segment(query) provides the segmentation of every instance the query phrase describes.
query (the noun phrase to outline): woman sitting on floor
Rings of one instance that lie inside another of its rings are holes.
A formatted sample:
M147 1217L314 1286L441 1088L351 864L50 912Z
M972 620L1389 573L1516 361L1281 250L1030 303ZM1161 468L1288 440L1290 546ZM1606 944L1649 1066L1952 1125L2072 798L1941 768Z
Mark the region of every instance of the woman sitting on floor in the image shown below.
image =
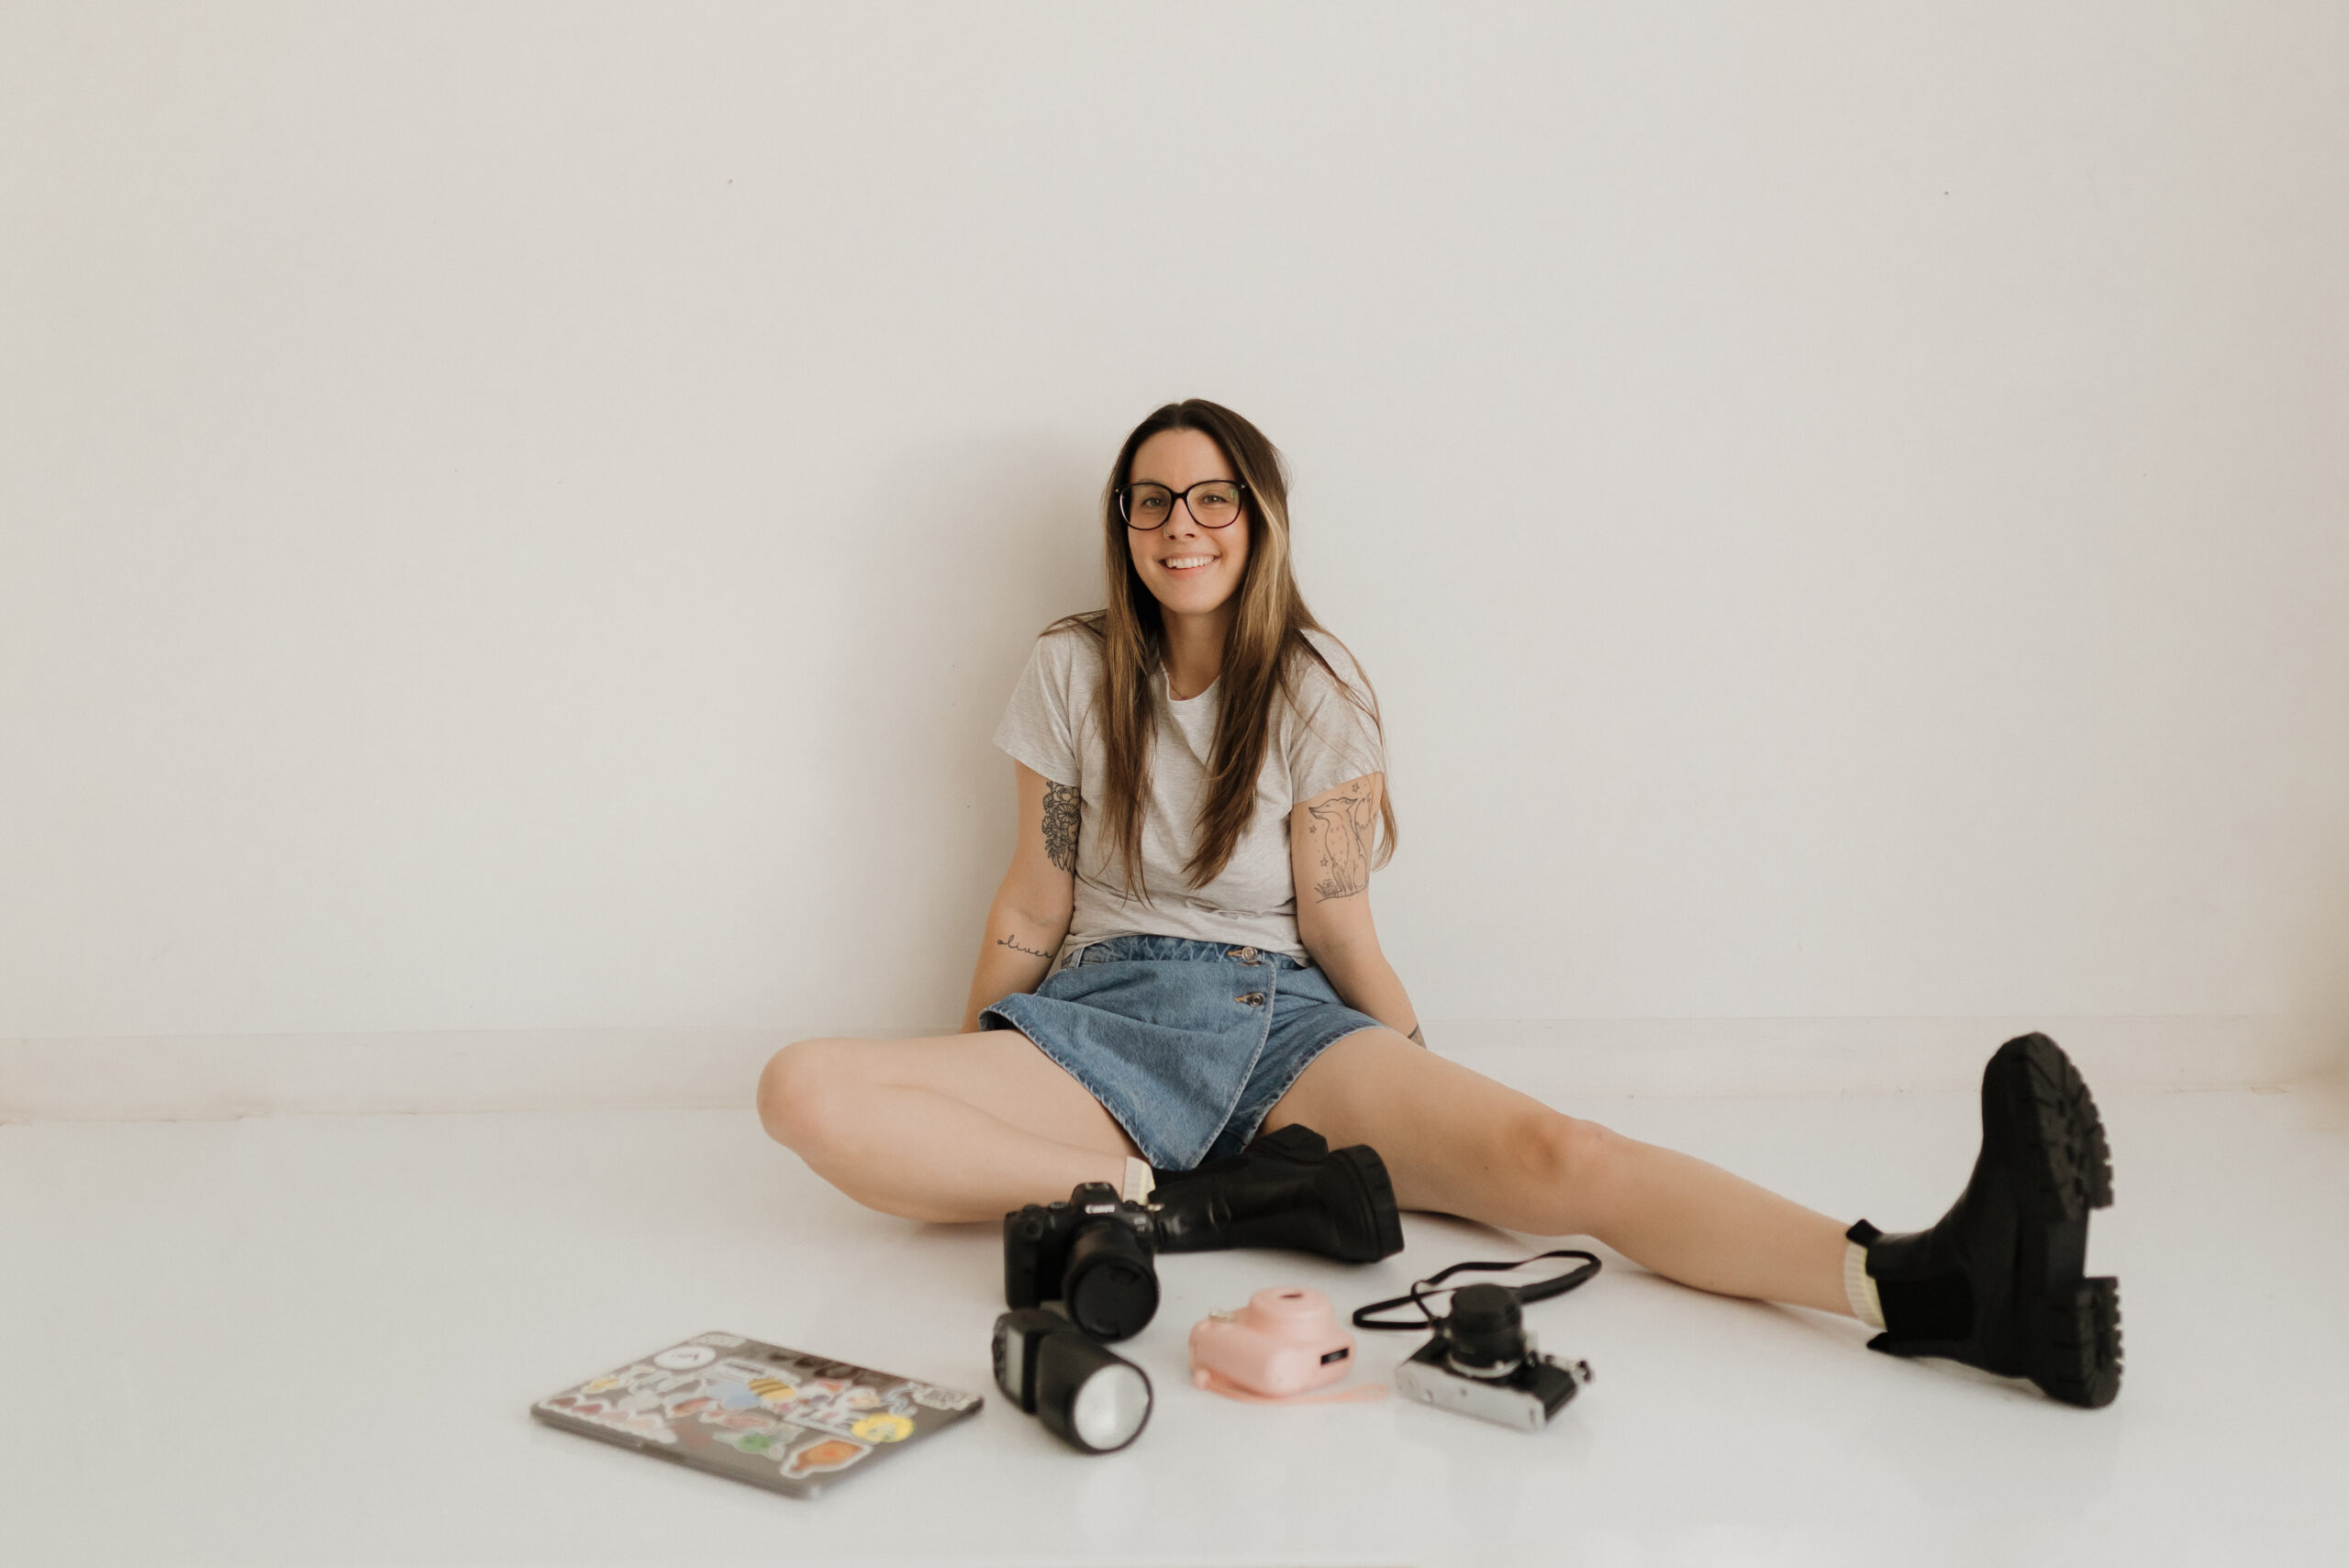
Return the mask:
M2052 1040L2026 1035L1995 1053L1983 1079L1984 1144L1965 1194L1932 1230L1894 1237L1835 1221L1700 1161L1579 1120L1424 1049L1415 1008L1379 946L1369 906L1369 873L1394 841L1376 702L1347 652L1308 612L1291 573L1286 482L1277 450L1249 421L1196 399L1158 409L1126 439L1104 498L1108 606L1042 633L996 738L1017 765L1019 827L1012 862L990 909L962 1034L921 1040L803 1040L776 1053L759 1085L763 1125L827 1180L868 1207L928 1221L986 1220L1100 1180L1152 1207L1163 1251L1269 1244L1367 1261L1400 1249L1397 1204L1543 1236L1588 1235L1660 1274L1705 1290L1850 1314L1884 1331L1870 1343L1896 1354L1944 1356L2033 1381L2057 1400L2105 1405L2120 1381L2116 1282L2082 1277L2088 1212L2111 1201L2104 1136L2087 1086Z

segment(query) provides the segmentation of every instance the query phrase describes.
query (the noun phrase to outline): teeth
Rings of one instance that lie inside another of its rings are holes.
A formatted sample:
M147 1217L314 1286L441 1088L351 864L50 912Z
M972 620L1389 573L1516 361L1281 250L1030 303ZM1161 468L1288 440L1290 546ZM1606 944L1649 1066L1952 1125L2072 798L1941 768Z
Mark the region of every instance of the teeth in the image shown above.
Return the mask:
M1170 558L1161 563L1168 569L1178 569L1208 564L1216 558L1209 556L1192 556L1194 557Z

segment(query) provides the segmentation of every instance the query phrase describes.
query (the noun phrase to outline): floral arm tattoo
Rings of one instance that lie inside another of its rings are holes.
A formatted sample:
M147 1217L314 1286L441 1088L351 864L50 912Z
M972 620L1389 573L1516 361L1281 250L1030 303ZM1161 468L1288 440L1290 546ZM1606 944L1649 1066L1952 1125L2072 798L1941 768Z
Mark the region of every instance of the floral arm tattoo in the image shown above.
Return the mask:
M1076 787L1047 781L1043 806L1042 832L1047 854L1052 864L1063 872L1074 873L1077 862L1077 848L1080 820L1080 792Z
M1318 840L1317 852L1322 873L1315 884L1315 891L1322 902L1360 894L1367 888L1377 810L1370 790L1364 788L1308 807Z

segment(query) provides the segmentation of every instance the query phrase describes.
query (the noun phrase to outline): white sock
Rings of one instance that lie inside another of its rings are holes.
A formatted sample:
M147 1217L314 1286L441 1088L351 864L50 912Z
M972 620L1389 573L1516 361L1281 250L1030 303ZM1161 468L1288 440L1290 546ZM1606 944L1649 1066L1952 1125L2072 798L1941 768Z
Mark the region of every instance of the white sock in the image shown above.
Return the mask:
M1866 1273L1866 1249L1859 1243L1847 1241L1843 1270L1843 1282L1848 1303L1854 1317L1869 1327L1878 1329L1886 1329L1876 1282Z
M1141 1159L1130 1157L1125 1160L1125 1173L1121 1196L1124 1201L1136 1204L1146 1203L1154 1190L1154 1174L1152 1165Z

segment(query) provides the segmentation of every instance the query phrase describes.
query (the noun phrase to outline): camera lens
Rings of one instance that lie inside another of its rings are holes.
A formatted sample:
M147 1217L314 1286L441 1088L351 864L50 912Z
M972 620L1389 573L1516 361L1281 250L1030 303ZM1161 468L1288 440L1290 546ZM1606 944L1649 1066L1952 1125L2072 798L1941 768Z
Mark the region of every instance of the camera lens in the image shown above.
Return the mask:
M1045 1426L1073 1446L1090 1452L1110 1452L1130 1442L1147 1422L1152 1405L1152 1392L1147 1375L1098 1343L1076 1334L1064 1332L1044 1339L1036 1346L1035 1413Z
M1504 1286L1475 1284L1454 1292L1449 1314L1442 1325L1449 1360L1457 1370L1473 1376L1504 1375L1524 1359L1526 1351L1520 1304L1515 1292Z
M1119 1222L1101 1221L1084 1227L1072 1240L1061 1296L1074 1322L1086 1333L1102 1340L1119 1340L1137 1333L1152 1320L1159 1302L1159 1291L1150 1251L1135 1231Z

